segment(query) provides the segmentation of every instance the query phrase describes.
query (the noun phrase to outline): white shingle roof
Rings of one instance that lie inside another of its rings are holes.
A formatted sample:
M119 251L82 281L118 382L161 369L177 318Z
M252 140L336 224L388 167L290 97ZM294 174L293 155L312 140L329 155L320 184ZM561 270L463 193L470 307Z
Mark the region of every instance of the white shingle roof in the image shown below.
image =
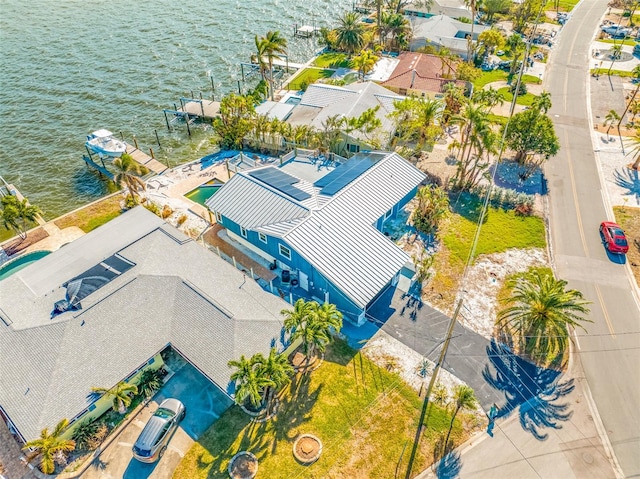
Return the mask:
M246 279L240 271L164 224L127 246L120 243L118 253L137 265L83 300L83 309L50 319L48 313L56 301L63 298L63 289L41 295L24 287L24 280L16 274L0 282L0 308L12 321L11 327L0 326L0 405L26 440L37 437L44 427L52 428L62 418L72 418L92 403L88 396L92 386L112 386L132 372L169 343L173 344L223 390L227 391L230 371L226 363L242 354L267 353L271 344L280 345L282 326L280 311L289 306L277 296L264 292L257 283ZM142 208L138 208L108 223L122 231L136 228L135 223L151 213ZM118 244L118 238L109 238L109 228L102 227L85 236L101 251L103 240ZM46 274L61 284L72 276L57 262L50 262ZM76 241L48 256L73 257ZM91 259L92 251L81 243L79 251ZM41 270L37 262L22 271ZM16 308L16 304L31 304L31 308Z

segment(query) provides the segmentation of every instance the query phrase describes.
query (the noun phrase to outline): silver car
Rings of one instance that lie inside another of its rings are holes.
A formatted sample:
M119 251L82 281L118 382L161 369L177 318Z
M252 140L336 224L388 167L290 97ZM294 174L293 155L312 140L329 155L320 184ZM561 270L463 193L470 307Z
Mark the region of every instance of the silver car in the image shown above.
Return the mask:
M154 414L147 423L133 446L133 457L139 461L147 463L152 463L158 460L166 451L167 445L179 423L186 416L186 409L182 402L176 399L170 398L164 400Z

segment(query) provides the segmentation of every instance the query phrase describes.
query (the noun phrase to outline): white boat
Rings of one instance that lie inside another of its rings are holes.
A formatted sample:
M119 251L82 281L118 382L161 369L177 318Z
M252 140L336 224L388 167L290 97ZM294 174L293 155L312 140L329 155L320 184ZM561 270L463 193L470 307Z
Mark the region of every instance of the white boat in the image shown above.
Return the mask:
M105 129L100 129L87 136L87 140L85 146L91 151L97 154L101 157L105 156L110 157L119 157L126 151L126 147L125 143L115 138L111 132Z

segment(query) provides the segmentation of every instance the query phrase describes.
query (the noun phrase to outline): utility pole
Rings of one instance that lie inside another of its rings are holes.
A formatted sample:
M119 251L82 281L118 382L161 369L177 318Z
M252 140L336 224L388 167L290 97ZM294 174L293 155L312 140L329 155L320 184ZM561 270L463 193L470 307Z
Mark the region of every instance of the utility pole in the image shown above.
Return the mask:
M416 433L406 472L405 479L411 479L411 472L421 437L423 424L428 407L429 398L436 381L440 369L444 361L450 342L463 300L460 299L457 305L454 313L451 319L445 340L426 392Z

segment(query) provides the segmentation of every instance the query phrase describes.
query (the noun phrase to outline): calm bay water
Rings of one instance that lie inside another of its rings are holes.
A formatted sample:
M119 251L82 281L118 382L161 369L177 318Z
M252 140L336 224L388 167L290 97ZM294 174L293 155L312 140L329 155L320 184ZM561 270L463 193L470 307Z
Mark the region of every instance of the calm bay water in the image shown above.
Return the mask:
M328 27L351 4L342 0L209 0L147 0L141 3L122 0L0 0L0 174L43 210L46 218L52 218L106 194L106 184L81 161L86 134L102 127L123 134L129 142L135 134L142 149L152 147L160 160L172 164L202 157L211 151L210 132L200 129L189 139L184 125L179 125L171 132L167 131L162 111L193 92L201 92L206 99L212 96L211 76L214 80L216 100L224 93L237 90L237 81L241 78L239 62L247 62L254 49L254 35L264 36L269 30L279 30L289 41L290 61L306 61L319 48L314 40L293 38L293 24L314 24ZM154 129L159 132L162 149L156 143Z

